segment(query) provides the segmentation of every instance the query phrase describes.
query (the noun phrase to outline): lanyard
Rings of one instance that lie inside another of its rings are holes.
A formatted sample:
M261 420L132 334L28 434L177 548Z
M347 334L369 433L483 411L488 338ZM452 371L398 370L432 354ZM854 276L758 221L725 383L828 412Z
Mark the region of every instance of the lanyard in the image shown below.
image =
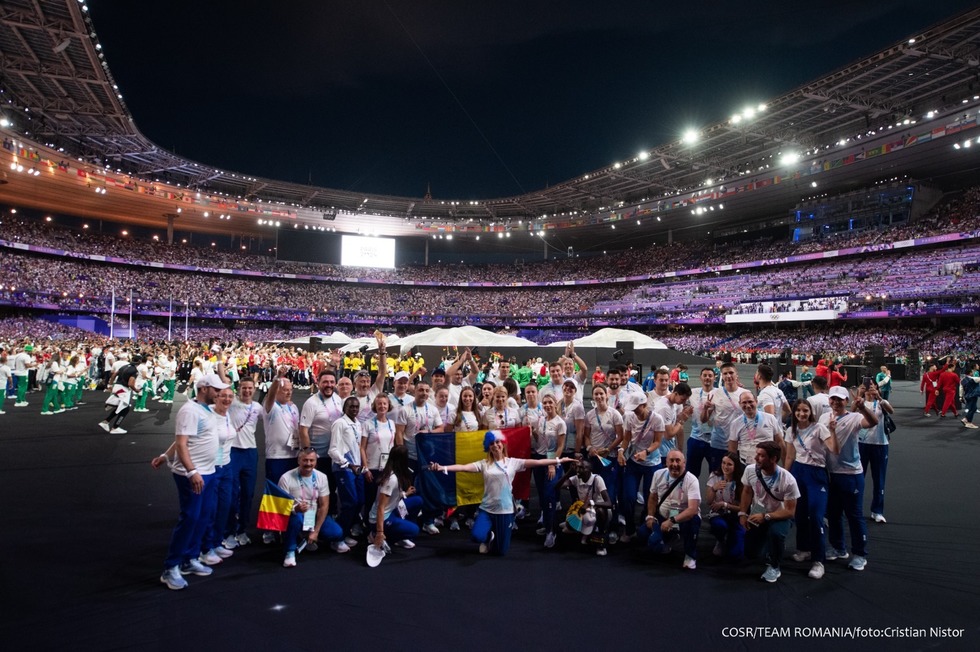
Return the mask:
M414 411L416 427L416 432L423 432L423 425L427 428L429 423L428 408L428 403L424 404L424 421L422 422L419 421L419 413L418 406L415 402L412 405Z
M377 417L373 418L375 432L377 435L379 443L384 452L390 452L394 442L395 434L390 421L385 420L384 422L388 431L389 431L390 439L386 447L381 440L381 433L379 423Z
M236 426L236 434L240 432L248 423L251 417L254 407L254 402L249 405L249 409L247 413L243 422L238 426Z
M304 484L304 478L297 470L297 478L299 487L300 499L310 507L316 501L318 492L315 471L310 477L310 484ZM309 485L312 489L311 497L307 498L304 494L304 487Z
M760 414L757 412L755 416L754 422L750 430L747 417L743 413L743 422L746 429L746 432L750 441L754 441L756 438L757 431L760 419Z

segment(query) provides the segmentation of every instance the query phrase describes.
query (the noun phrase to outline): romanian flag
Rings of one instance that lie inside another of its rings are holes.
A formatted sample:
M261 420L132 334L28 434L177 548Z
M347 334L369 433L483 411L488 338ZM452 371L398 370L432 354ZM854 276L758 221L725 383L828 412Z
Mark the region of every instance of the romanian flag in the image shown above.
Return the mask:
M267 479L263 496L261 501L256 524L258 529L282 532L287 530L288 522L292 512L295 500L292 496Z
M424 508L438 510L443 508L481 503L483 495L483 479L481 474L471 473L447 473L429 472L428 466L432 461L441 465L466 464L486 459L483 444L486 430L479 431L438 433L419 433L416 438L420 472L416 481L416 488L423 500ZM530 427L500 429L506 439L507 455L514 458L529 458L531 453L530 438ZM522 472L517 475L513 483L514 499L528 499L530 492L530 472Z

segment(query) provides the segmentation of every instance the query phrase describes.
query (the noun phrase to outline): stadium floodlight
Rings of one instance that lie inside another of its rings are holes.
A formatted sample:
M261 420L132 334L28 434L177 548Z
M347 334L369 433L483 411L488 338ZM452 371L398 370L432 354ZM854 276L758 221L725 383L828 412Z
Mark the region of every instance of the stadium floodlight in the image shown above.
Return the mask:
M760 103L757 108L757 112L762 112L766 111L767 107L768 106L764 103Z
M684 133L682 137L682 142L689 145L696 143L699 139L699 134L697 130L693 129L687 129Z
M740 114L736 114L732 116L731 120L732 124L738 124L742 121L742 116Z
M648 159L649 157L649 152L643 151L638 154L638 156L639 160L644 161Z
M756 112L756 109L752 107L748 107L743 110L743 115L746 119L750 119L754 117Z
M795 152L788 152L782 156L781 161L782 165L792 165L796 163L800 160L800 155Z

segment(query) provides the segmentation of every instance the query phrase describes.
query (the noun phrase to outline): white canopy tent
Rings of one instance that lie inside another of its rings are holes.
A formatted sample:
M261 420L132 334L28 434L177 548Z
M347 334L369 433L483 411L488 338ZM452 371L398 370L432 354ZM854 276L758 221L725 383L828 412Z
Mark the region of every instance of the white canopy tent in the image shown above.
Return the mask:
M403 351L419 346L444 347L452 346L465 347L499 348L508 347L537 347L536 343L526 339L514 336L495 333L473 326L449 328L432 328L420 333L407 336L397 341Z
M628 329L604 328L596 332L586 336L573 340L575 346L585 348L589 347L600 348L617 348L617 342L632 342L634 349L668 349L665 344L649 336ZM565 346L567 342L551 343L547 346Z

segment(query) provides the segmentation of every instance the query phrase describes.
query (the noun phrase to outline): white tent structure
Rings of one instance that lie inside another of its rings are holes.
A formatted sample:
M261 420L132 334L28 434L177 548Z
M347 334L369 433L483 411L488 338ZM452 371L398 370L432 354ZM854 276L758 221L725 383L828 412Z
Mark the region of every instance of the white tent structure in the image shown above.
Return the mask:
M397 341L403 352L418 346L445 347L451 346L464 347L500 348L507 347L538 347L536 343L526 339L514 336L497 334L474 326L465 326L450 328L432 328L420 333L407 336Z
M371 336L354 339L340 348L341 352L347 353L360 350L362 347L367 346L367 351L376 351L378 348L376 337ZM400 344L400 338L396 335L388 335L385 339L387 347L394 348Z
M646 349L667 349L668 347L660 341L653 338L628 329L604 328L592 334L573 340L575 346L583 348L617 348L617 342L632 342L635 350ZM547 346L565 346L566 342L551 343Z
M339 331L336 331L331 334L323 334L298 337L291 340L282 342L282 345L287 346L301 347L308 350L311 337L319 337L321 340L321 345L333 348L349 344L352 340L349 336Z

